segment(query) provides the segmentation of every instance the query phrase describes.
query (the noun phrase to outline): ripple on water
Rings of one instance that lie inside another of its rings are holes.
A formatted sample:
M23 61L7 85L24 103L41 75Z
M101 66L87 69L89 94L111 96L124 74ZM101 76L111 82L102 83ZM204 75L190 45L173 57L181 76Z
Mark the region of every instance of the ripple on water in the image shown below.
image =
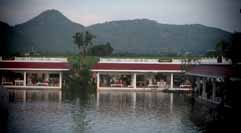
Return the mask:
M80 98L76 98L71 100L63 99L62 102L57 101L39 100L37 101L31 100L24 102L17 102L11 103L11 109L9 125L9 131L12 132L85 132L103 132L107 133L118 132L136 132L140 133L153 132L160 132L177 133L181 132L185 133L198 132L199 128L190 120L191 113L190 105L184 100L183 95L174 95L173 103L171 103L170 94L158 92L157 93L141 92L125 92L121 93L115 92L105 92L103 93L98 93L98 98L92 96L86 99Z

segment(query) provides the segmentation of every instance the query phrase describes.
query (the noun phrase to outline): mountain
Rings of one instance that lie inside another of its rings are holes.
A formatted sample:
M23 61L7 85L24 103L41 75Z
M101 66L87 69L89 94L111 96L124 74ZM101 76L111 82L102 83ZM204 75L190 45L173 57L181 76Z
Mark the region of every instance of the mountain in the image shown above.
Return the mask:
M116 51L126 52L130 52L152 54L152 53L157 54L161 52L163 53L168 52L177 53L183 51L189 51L195 54L204 54L207 50L214 49L217 42L221 40L227 40L231 34L227 32L216 28L214 28L205 26L197 24L189 25L177 25L161 24L151 20L145 19L138 19L134 20L128 20L107 22L107 23L93 25L86 28L94 33L97 37L97 42L102 43L107 42L105 41L110 41L112 45Z
M198 24L186 25L178 25L162 24L152 20L144 19L114 21L93 25L86 27L80 24L74 23L57 10L48 10L22 24L12 27L6 24L1 24L5 29L1 27L1 33L8 36L2 42L6 44L8 49L15 52L19 52L35 50L43 53L60 54L77 53L78 51L77 47L73 43L72 35L77 32L87 30L96 35L95 44L102 44L108 42L110 42L116 53L131 53L144 54L177 53L182 53L186 51L192 52L194 54L203 54L209 50L213 49L218 41L222 40L226 40L230 37L230 33L219 29Z
M4 51L7 47L6 44L8 44L8 39L10 35L10 29L11 29L9 25L5 23L1 22L0 23L0 53L4 53Z
M73 43L72 37L74 33L83 31L84 27L84 26L81 25L73 22L63 15L63 14L56 10L47 10L36 17L25 23L15 26L14 29L17 33L22 34L24 37L29 39L33 44L33 49L34 49L41 52L48 53L70 53L77 52L77 48Z
M26 38L21 34L16 32L13 27L12 27L5 23L1 22L0 23L0 53L3 55L5 55L11 52L15 52L14 53L21 51L21 52L25 52L30 51L28 50L32 48L30 47L36 46L27 38Z

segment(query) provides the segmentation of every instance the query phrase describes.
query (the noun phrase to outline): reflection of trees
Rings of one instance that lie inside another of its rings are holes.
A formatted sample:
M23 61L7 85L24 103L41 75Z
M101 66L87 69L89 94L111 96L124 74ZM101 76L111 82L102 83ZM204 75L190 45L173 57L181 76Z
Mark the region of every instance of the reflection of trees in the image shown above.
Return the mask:
M89 121L87 121L87 117L86 117L87 115L85 110L86 109L82 107L84 106L80 103L78 97L75 102L76 102L76 105L74 106L78 107L75 111L75 107L73 111L72 109L71 115L74 122L74 124L72 128L74 128L74 130L79 132L83 132L90 128L88 125L89 125Z
M89 127L89 122L87 119L87 110L86 112L87 106L94 104L93 102L95 102L95 91L92 91L96 89L95 88L94 89L91 81L90 83L90 71L83 67L83 69L79 72L81 76L81 77L73 71L71 71L67 74L65 76L65 84L63 90L63 98L64 102L71 102L71 105L74 104L73 109L71 109L71 114L70 114L74 123L73 122L72 128L75 130L73 131L84 132L91 127Z

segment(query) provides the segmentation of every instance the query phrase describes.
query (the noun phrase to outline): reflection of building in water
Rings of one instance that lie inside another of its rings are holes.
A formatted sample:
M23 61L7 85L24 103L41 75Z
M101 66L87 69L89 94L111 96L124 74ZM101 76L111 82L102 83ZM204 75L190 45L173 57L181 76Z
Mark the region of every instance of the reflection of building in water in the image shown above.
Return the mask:
M135 110L137 106L139 108L136 110L148 109L152 110L154 108L159 108L161 104L162 105L166 105L161 107L162 108L166 108L164 109L169 110L169 105L171 105L173 106L173 99L171 100L169 94L165 93L160 93L162 92L157 93L151 92L117 92L119 93L113 92L104 91L100 91L98 92L97 93L97 99L96 104L97 102L97 108L101 110L103 109L104 110L107 108L115 112L121 112L119 111L127 112L125 111ZM172 104L170 103L171 102L172 102Z
M183 61L180 59L163 60L155 59L131 59L105 58L101 58L100 60L92 69L94 79L96 79L97 90L156 90L163 90L167 89L172 90L185 90L189 91L192 90L192 85L187 76L184 75L185 71ZM212 59L201 59L199 63L204 64L214 65L221 64L226 64L229 62L223 62L219 63L216 59L210 58ZM194 61L189 64L197 64Z
M66 58L47 58L25 57L20 57L8 58L0 57L0 84L8 88L42 88L57 89L61 89L62 87L62 73L63 71L67 71L71 68Z
M18 90L11 89L7 90L9 91L9 99L11 102L18 101L24 102L33 101L56 101L61 102L62 100L62 91L60 90L43 90L45 91L41 90Z

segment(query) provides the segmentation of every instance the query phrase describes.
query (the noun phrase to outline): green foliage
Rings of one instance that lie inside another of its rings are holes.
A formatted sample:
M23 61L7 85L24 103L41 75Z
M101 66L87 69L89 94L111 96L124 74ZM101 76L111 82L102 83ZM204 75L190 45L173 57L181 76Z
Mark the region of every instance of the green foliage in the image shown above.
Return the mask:
M113 49L111 46L111 45L108 41L106 44L93 46L93 47L89 49L89 53L90 55L99 56L108 56L112 55Z
M91 79L92 74L90 70L93 65L97 63L98 59L97 57L91 56L86 56L85 58L81 58L82 59L81 63L82 61L84 64L82 68L83 69L79 69L80 62L80 56L74 55L76 56L69 56L68 59L72 66L71 72L70 70L66 76L66 80L67 86L66 84L65 90L67 90L74 93L76 92L78 93L80 89L86 92L94 92L96 89L94 83L93 85L92 77Z
M80 56L81 54L84 58L86 56L88 49L92 44L93 46L93 40L95 37L94 35L87 31L83 32L76 32L73 37L74 42L77 46L79 48Z
M232 63L235 64L241 62L241 53L240 55L241 47L241 33L239 32L235 32L237 33L233 33L229 42L221 41L216 45L216 51L218 56L223 56L229 59L231 59Z
M227 48L227 47L229 44L225 41L221 40L223 41L218 42L216 46L216 55L219 56L225 56L225 52Z
M234 64L239 63L241 62L241 53L240 55L241 47L241 32L237 32L237 33L232 34L231 41L231 43L225 47L224 51L225 55L225 57L229 58L230 59L231 59Z
M75 55L73 56L68 56L68 61L73 65L71 66L77 69L79 69L80 63L80 61L81 60L83 67L86 68L90 69L93 65L97 63L98 59L98 57L94 56L86 56L85 58L81 58L80 60L80 57L80 56Z
M206 52L205 56L210 57L217 57L218 56L216 50L209 50L211 51L207 51L207 54Z

